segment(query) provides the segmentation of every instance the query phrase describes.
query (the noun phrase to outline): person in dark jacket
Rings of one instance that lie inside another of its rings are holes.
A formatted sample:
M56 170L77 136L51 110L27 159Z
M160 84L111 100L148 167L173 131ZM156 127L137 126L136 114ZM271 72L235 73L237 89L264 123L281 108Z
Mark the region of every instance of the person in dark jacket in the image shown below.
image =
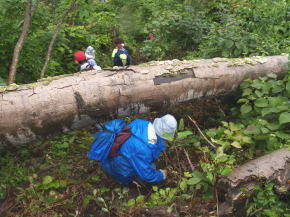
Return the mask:
M114 66L129 66L131 63L131 58L128 52L121 43L117 47L118 50L117 51L114 57Z
M166 146L164 140L169 140L174 137L177 126L177 120L171 115L168 114L160 118L156 118L153 123L153 124L148 121L140 119L136 119L127 125L132 135L123 143L114 157L107 157L101 161L102 167L104 170L121 184L128 184L135 180L140 180L149 183L155 183L166 179L167 174L166 170L157 170L153 162L159 157L161 150L166 150ZM119 132L124 125L119 129L114 129L121 120L114 120L106 124L106 128ZM105 143L104 146L108 147Z

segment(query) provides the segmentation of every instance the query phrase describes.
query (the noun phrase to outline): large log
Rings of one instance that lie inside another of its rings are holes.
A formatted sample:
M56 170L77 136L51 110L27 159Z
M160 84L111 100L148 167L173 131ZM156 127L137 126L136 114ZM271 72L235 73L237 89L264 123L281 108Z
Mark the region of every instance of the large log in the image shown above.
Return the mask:
M219 216L232 216L241 217L246 216L246 200L250 196L255 185L264 183L265 182L273 182L275 189L278 194L285 194L289 193L290 189L290 149L284 148L278 150L266 155L250 161L243 165L234 169L230 174L219 180L217 187L219 194Z
M203 60L187 60L181 61L177 60L156 62L152 62L137 66L130 66L129 68L109 69L101 71L92 71L66 76L45 79L33 84L21 85L20 87L11 85L0 90L0 145L26 143L38 139L44 139L46 136L90 125L97 119L106 119L150 111L192 99L208 96L214 96L232 91L237 88L245 77L255 78L270 73L282 74L288 70L288 56L272 56L270 57L257 57L241 59L232 59L218 58Z

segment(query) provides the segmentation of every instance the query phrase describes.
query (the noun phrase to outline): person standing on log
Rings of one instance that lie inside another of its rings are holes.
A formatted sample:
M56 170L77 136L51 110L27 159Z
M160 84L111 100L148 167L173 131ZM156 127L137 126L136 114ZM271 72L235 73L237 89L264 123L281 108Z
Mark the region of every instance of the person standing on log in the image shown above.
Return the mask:
M166 179L167 174L167 170L157 170L154 163L162 150L166 150L166 146L164 140L169 140L173 139L177 126L177 122L173 115L168 114L160 118L156 118L153 123L140 119L136 119L126 126L125 120L114 120L106 124L103 131L96 133L95 140L92 145L88 157L91 159L98 160L101 162L103 170L115 179L121 184L128 184L134 181L143 181L149 183L156 183Z

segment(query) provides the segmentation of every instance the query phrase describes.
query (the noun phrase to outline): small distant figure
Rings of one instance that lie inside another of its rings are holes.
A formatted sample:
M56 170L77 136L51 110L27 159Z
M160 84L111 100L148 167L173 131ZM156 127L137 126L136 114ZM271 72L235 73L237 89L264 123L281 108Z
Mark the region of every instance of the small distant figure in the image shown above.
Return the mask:
M93 66L94 70L101 70L101 67L97 65L96 61L95 60L95 50L92 46L88 46L85 52L86 58L88 63L92 66Z
M116 46L112 53L113 63L114 61L114 66L129 66L131 63L131 58L129 53L127 49L125 49L125 45L124 40L120 38L116 38L114 41L114 43Z
M156 35L151 32L149 35L149 38L147 39L152 40L154 39Z
M94 63L92 64L90 63L91 61L89 63L87 57L85 53L86 52L81 51L77 51L74 55L74 58L75 62L79 65L79 69L80 73L82 71L97 70L101 70L102 69L98 66L97 65L94 60L93 59ZM95 63L95 65L93 64Z

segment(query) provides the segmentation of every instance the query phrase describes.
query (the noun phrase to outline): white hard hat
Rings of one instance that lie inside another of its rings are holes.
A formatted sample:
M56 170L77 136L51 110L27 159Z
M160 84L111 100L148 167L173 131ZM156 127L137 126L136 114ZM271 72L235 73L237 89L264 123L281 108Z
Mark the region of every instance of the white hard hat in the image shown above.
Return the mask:
M173 139L177 126L177 122L173 115L168 114L160 118L156 118L153 123L153 125L155 129L157 135L164 139L169 140L171 139L169 137L171 137ZM168 137L168 134L170 136Z

